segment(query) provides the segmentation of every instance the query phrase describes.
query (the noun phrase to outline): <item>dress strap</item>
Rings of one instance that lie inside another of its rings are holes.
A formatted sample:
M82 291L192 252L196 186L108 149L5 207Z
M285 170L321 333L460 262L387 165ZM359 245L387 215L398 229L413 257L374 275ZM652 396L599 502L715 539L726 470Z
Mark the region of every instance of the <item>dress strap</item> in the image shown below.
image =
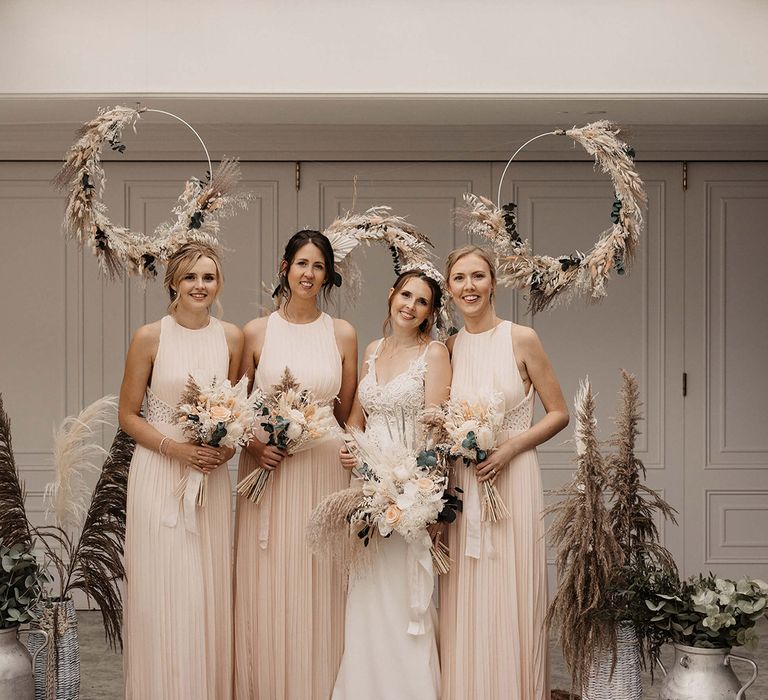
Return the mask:
M366 362L367 362L368 370L369 373L375 373L375 363L384 340L382 337L378 342L374 350L368 358Z

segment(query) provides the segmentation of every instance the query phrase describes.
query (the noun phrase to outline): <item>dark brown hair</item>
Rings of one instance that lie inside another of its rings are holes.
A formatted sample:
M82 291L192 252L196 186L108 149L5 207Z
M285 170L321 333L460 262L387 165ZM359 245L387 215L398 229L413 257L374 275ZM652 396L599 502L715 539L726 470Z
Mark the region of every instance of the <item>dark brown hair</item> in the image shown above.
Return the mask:
M299 250L307 243L311 243L320 250L324 260L325 268L325 277L321 287L323 298L327 302L333 286L340 286L340 278L335 270L333 249L329 240L324 234L319 231L310 229L305 229L296 233L290 238L285 247L280 266L282 268L285 262L285 271L279 272L279 283L273 295L279 298L278 305L282 300L289 302L291 295L287 274Z
M391 323L391 307L392 301L397 293L401 290L410 279L419 279L427 283L432 293L430 308L430 316L419 325L419 330L422 335L428 335L435 321L435 316L442 303L442 291L439 284L432 278L425 273L417 269L413 269L400 274L395 281L387 303L388 308L387 316L383 324L383 333L386 337Z

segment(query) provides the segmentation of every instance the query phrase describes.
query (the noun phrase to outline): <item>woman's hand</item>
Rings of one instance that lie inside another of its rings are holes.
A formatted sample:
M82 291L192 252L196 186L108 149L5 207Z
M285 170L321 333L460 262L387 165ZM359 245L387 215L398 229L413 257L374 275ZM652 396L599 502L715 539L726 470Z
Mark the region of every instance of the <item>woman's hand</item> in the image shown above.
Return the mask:
M287 455L284 451L272 445L268 445L253 437L248 443L245 448L255 459L259 467L272 471L278 467Z
M349 470L355 469L359 463L357 457L350 452L346 447L341 448L339 453L340 457L340 461L343 468Z
M503 443L497 448L491 452L487 459L481 462L476 465L476 471L477 481L481 483L490 480L493 485L502 469L506 468L511 460L520 453L513 437Z
M221 461L219 462L219 466L228 462L234 456L236 452L235 448L231 447L220 447L218 449L221 455Z
M177 442L173 440L169 440L164 452L169 457L192 467L204 473L208 473L230 458L234 451L227 448L216 448L206 445L200 445L189 442Z

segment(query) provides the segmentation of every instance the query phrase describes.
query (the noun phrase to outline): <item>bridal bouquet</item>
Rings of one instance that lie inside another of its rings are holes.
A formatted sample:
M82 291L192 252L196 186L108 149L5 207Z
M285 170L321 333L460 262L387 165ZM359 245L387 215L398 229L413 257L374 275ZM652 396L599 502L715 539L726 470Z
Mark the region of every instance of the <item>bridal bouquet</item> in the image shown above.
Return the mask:
M451 399L444 403L438 413L433 412L428 418L433 426L437 425L441 434L440 449L453 459L461 458L466 466L476 465L485 460L496 446L499 434L501 432L504 418L503 407L503 397L499 394L493 394L472 402L456 399ZM482 520L494 522L509 517L509 513L496 487L489 480L482 482Z
M213 380L202 388L190 374L177 407L176 417L177 423L181 425L186 438L201 445L205 444L214 447L227 447L234 448L247 442L252 435L252 428L256 413L256 405L247 397L247 377L243 377L233 388L229 380ZM196 501L199 506L205 506L208 473L200 481ZM185 476L177 488L177 496L181 497L187 487L187 476Z
M386 538L396 531L409 543L430 542L432 559L438 573L447 573L450 561L446 545L431 546L427 528L438 521L453 522L462 503L457 496L448 492L448 476L439 454L435 449L414 449L402 438L375 436L357 431L350 432L360 464L356 471L362 482L362 499L350 516L349 521L352 526L358 526L357 535L366 547L377 532Z
M288 368L286 367L280 382L272 387L268 394L261 396L261 414L264 419L260 424L268 435L268 445L275 446L289 454L295 454L341 434L331 406L316 399L310 390L302 389ZM259 466L236 485L237 493L258 504L262 497L272 471Z

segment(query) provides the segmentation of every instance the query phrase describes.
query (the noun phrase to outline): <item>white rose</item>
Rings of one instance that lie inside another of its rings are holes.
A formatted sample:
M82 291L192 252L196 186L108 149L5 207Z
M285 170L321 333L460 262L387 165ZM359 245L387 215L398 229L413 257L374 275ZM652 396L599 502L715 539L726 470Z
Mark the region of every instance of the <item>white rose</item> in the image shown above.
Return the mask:
M466 436L468 433L473 432L476 434L479 428L479 423L474 420L467 420L462 423L460 427L459 431L462 436Z
M417 466L415 459L410 458L398 464L392 471L393 476L400 482L407 482L413 475Z
M493 448L495 443L493 431L487 427L480 427L476 434L476 440L479 449L487 452Z
M303 426L301 423L295 422L291 420L286 430L286 434L289 440L296 440L300 438L302 434L303 430Z

